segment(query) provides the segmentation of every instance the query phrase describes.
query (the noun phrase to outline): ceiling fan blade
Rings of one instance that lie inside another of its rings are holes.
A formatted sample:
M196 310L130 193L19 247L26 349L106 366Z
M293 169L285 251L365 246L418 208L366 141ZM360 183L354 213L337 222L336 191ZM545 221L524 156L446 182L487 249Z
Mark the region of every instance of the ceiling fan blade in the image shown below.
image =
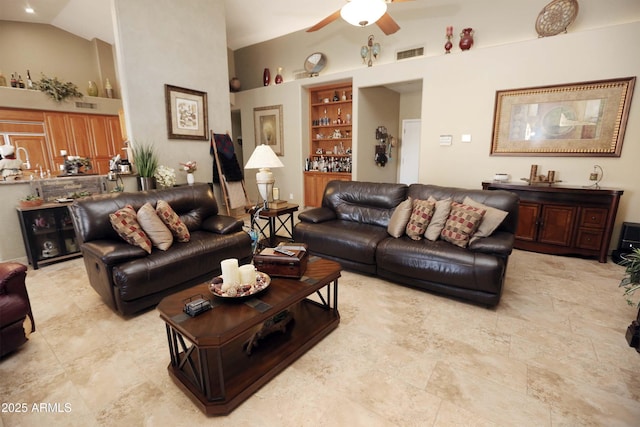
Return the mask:
M390 13L385 13L376 23L381 30L387 35L390 35L398 31L400 27L396 22L389 14Z
M318 30L331 23L340 17L340 10L338 10L322 20L313 26L306 30L306 32L313 32Z

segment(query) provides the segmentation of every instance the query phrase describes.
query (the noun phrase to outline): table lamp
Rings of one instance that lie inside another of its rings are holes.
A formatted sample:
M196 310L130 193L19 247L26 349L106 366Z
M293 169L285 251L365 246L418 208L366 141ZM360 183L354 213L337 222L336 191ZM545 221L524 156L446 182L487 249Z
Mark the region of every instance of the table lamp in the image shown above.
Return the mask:
M264 209L268 209L268 204L272 197L272 193L275 180L270 168L284 167L284 166L271 147L265 144L262 144L257 146L245 166L244 169L260 169L256 174L256 180L259 192L264 202Z

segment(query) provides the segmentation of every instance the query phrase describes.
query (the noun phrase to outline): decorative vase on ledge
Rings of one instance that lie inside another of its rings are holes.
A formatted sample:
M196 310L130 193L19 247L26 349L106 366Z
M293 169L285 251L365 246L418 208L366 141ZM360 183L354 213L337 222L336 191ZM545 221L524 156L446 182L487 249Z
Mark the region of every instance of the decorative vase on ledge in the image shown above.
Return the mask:
M263 82L264 86L269 86L271 81L271 76L269 68L265 68L263 72Z
M193 185L195 183L195 179L193 173L187 173L187 181L188 185Z

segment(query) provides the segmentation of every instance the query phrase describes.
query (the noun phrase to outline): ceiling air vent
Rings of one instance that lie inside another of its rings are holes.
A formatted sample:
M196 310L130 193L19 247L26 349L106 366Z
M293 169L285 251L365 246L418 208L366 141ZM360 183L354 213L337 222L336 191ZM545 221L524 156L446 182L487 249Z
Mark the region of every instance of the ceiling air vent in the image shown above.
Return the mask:
M396 60L398 61L411 58L422 56L424 55L424 47L415 47L417 48L413 48L401 51L397 51L396 54Z

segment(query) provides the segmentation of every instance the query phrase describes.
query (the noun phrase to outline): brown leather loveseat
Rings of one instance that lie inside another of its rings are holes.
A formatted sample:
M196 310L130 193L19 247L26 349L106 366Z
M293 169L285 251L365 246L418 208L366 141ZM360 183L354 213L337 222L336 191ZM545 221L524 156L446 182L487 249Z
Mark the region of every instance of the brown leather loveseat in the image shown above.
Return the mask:
M249 262L252 256L251 241L249 234L242 230L243 221L229 216L218 214L217 203L209 184L197 184L192 186L185 186L131 193L115 193L84 198L75 201L69 208L89 279L91 285L111 308L124 315L131 314L157 304L164 296L205 281L220 273L220 262L227 258L237 258L241 264ZM166 201L189 230L190 238L188 242L175 242L165 251L154 248L150 254L139 247L131 245L120 238L111 224L109 215L129 204L137 211L148 201L154 208L158 200Z
M463 299L488 306L496 305L500 301L509 256L513 248L518 212L518 196L512 193L504 191L471 190L420 184L409 185L348 181L330 181L325 190L321 207L307 210L299 214L299 220L294 229L294 241L307 243L311 253L340 262L343 268L380 276L394 282ZM467 196L481 204L508 212L507 216L490 236L479 238L464 248L438 238L434 241L424 239L414 240L405 235L397 238L390 235L387 228L395 208L407 198L426 200L431 196L437 200L450 199L461 204Z

